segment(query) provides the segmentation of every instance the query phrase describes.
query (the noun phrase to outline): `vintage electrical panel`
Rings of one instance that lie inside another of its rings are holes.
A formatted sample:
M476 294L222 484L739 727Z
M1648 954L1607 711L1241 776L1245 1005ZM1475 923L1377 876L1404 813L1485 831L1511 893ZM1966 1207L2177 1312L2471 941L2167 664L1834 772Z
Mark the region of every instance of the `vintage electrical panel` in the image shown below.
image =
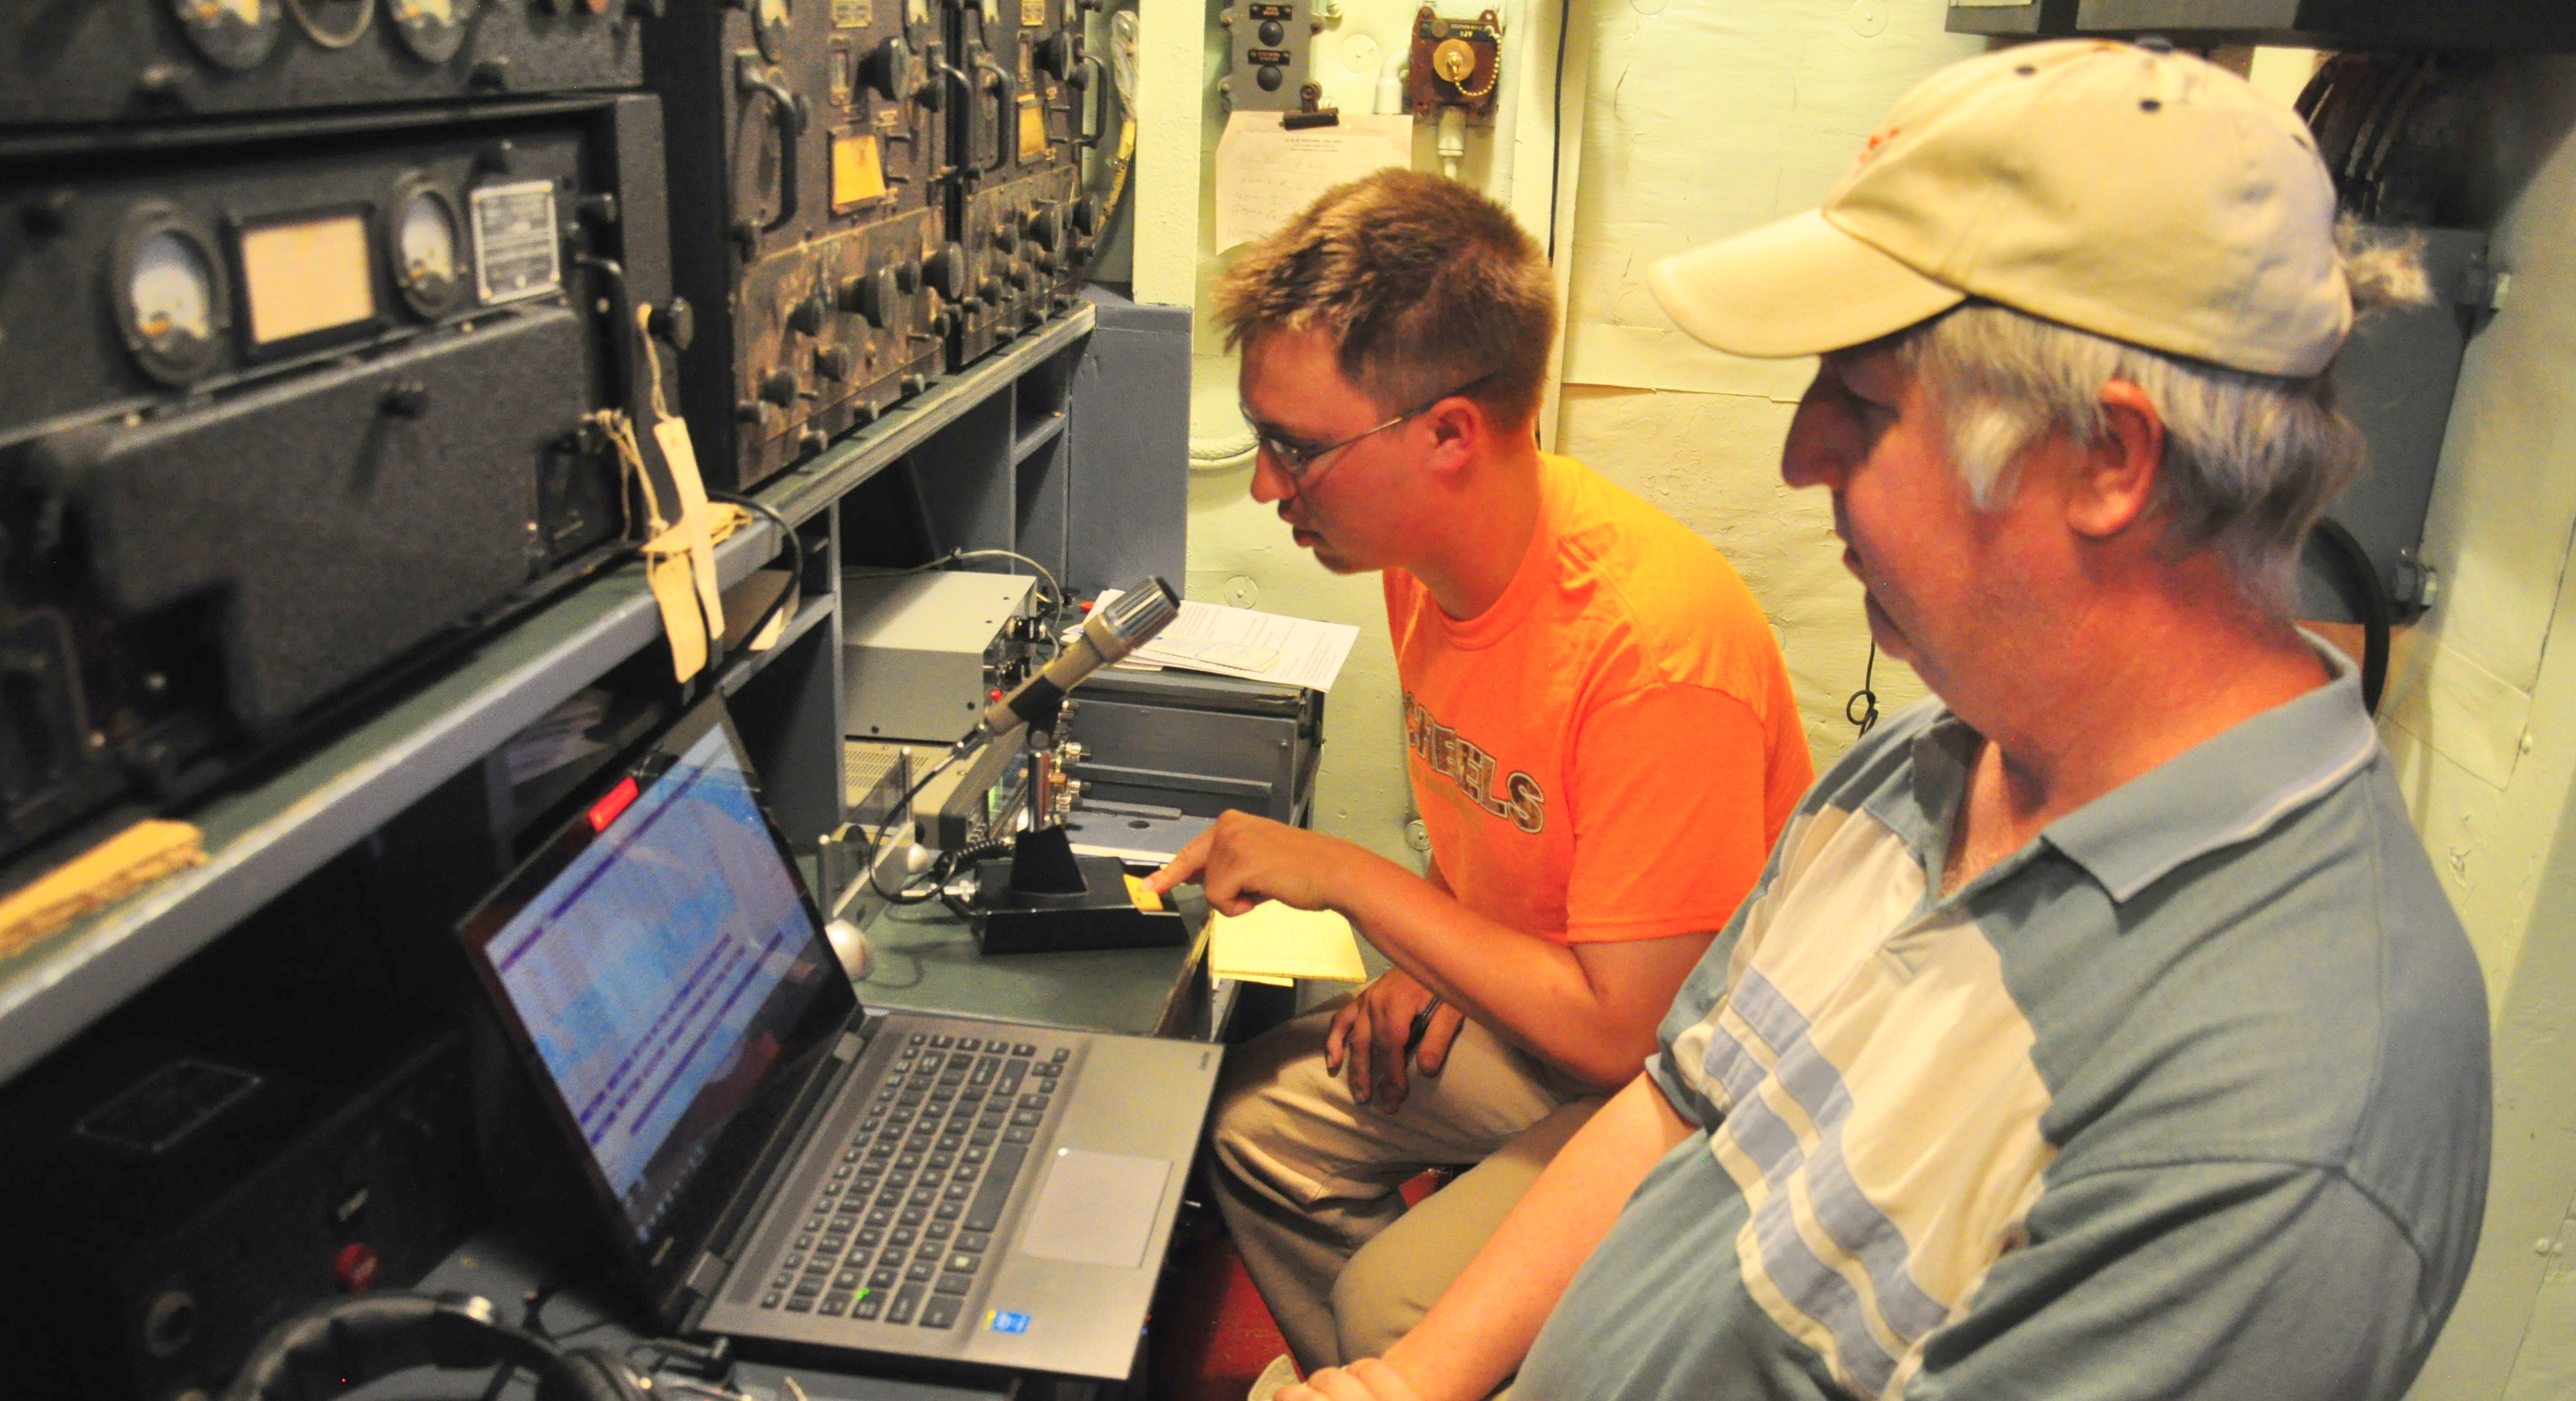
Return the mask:
M573 577L623 535L628 515L618 460L585 422L589 411L633 405L632 332L616 309L667 294L660 110L649 95L617 95L387 128L379 119L306 118L273 124L256 139L0 143L0 216L14 238L0 281L0 559L0 856L123 796L182 797L235 760L290 737L372 678L508 609L533 584Z
M1496 11L1486 9L1474 20L1443 19L1428 5L1417 12L1407 74L1408 109L1417 116L1431 116L1446 108L1462 109L1473 118L1489 117L1495 107L1501 31Z
M962 296L948 333L949 364L960 368L1068 306L1102 232L1099 202L1083 192L1079 153L1099 140L1098 107L1110 82L1103 61L1085 51L1083 0L949 0L948 33L969 93L950 115L959 171L951 196L952 226L959 247L956 265L939 269Z
M944 195L951 154L944 111L963 96L926 0L672 0L670 14L647 34L646 75L665 99L674 190L672 225L674 283L697 312L696 335L680 355L679 389L700 465L712 485L744 488L777 474L926 384L939 368Z
M1294 111L1310 107L1321 91L1310 80L1311 37L1314 25L1310 0L1245 0L1222 12L1230 37L1231 66L1221 86L1232 109Z
M0 47L9 75L0 85L0 125L174 121L188 118L635 87L640 78L641 32L660 11L664 0L78 0L71 4L20 0L0 7Z

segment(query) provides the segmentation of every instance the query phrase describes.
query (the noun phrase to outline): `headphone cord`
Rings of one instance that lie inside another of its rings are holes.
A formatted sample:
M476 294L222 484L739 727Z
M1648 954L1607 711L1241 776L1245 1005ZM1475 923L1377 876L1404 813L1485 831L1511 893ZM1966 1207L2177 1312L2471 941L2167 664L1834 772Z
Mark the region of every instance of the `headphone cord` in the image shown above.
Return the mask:
M1880 718L1878 698L1874 690L1874 667L1877 648L1874 637L1870 641L1867 661L1861 687L1847 700L1845 711L1847 721L1857 727L1856 739L1865 738Z

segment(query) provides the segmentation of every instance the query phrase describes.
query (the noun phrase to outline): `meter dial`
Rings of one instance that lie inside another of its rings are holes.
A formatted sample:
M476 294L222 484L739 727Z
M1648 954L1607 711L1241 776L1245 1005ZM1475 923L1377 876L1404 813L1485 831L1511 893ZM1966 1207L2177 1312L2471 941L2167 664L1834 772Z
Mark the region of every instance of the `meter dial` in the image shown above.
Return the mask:
M174 386L193 382L216 367L228 318L228 296L222 268L207 230L171 206L153 202L138 206L127 218L113 248L110 290L119 327L140 369L155 379Z
M222 68L239 71L255 68L269 56L283 27L283 0L168 0L172 12L189 39L207 60Z
M405 47L424 62L443 63L458 53L480 0L387 0L389 15Z
M751 0L752 20L760 52L772 63L786 62L792 23L792 0Z
M404 177L385 207L380 236L394 282L409 308L424 319L435 319L456 309L468 287L462 227L453 200L419 174Z

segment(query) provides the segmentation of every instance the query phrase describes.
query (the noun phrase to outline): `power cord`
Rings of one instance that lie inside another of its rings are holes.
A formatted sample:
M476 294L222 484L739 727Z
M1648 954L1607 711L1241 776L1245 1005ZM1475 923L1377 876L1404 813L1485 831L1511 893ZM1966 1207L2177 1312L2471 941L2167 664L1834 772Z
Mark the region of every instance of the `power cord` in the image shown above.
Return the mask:
M782 514L767 504L737 493L710 490L706 493L709 500L736 506L763 516L779 530L781 537L780 555L789 559L789 583L769 605L745 635L745 645L761 636L785 608L792 618L794 607L801 607L802 568L804 553L802 540Z
M938 897L939 887L916 894L909 890L913 883L909 878L895 890L889 891L882 886L878 873L886 848L887 837L900 822L908 825L914 822L912 811L914 801L933 779L950 767L967 751L962 740L917 779L894 807L871 843L866 868L866 878L872 893L894 905L918 905Z

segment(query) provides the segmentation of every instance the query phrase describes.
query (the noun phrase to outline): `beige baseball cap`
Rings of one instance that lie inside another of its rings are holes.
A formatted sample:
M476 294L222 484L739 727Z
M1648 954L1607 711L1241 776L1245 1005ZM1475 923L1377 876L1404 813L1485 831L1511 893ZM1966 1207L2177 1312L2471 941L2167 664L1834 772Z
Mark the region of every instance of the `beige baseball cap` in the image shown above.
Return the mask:
M2255 373L2308 378L2330 366L2352 326L2353 307L2335 244L2336 197L2308 130L2296 114L2235 76L2194 57L2109 41L2075 40L2020 46L1964 61L1934 74L1907 95L1821 209L1656 263L1647 282L1664 309L1689 334L1725 352L1785 358L1851 347L1897 332L1976 296L2124 342Z

